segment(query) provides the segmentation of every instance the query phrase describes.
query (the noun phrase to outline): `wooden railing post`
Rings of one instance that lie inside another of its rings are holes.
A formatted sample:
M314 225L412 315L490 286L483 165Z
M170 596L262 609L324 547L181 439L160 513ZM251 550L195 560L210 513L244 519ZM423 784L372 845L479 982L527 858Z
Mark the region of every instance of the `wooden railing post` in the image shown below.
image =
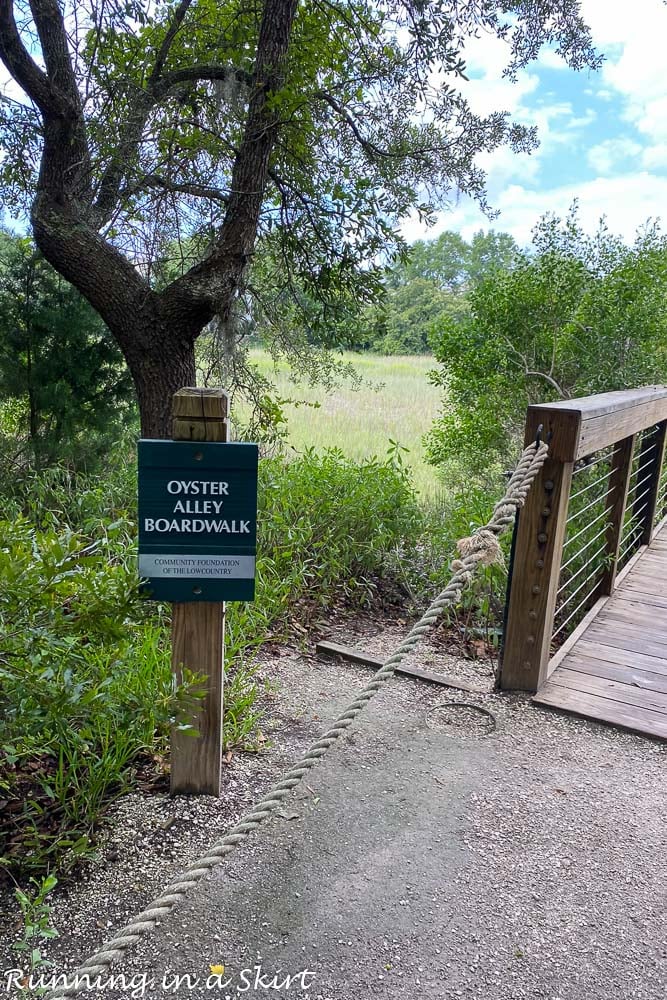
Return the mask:
M630 435L618 443L612 457L609 484L608 520L606 536L606 552L608 559L600 584L600 595L610 595L614 588L617 569L618 557L626 508L629 484L632 468L636 435Z
M173 729L171 739L171 794L207 794L216 796L220 794L222 758L224 632L225 606L223 602L200 601L172 604L172 669L177 684L182 682L184 668L207 676L205 692L194 723L200 735ZM183 388L174 395L172 410L173 421L172 434L175 440L227 442L228 438L228 396L222 389Z
M635 540L648 545L653 535L667 430L667 384L612 392L528 407L525 444L534 440L538 426L543 423L543 439L550 444L547 462L534 482L517 525L514 542L513 572L506 604L506 622L499 683L502 689L537 690L548 676L553 629L574 463L616 445L611 463L609 498L606 507L605 547L609 558L603 573L596 574L593 588L585 595L585 601L610 593L614 587L619 552L623 550L623 531L632 477L635 436L658 424L654 433L646 435L638 464L637 495L632 502L641 533ZM649 451L655 441L657 447Z
M581 422L580 414L574 411L550 412L545 417L537 407L529 407L526 424L525 445L535 439L539 425L543 423L542 436L549 444L549 456L532 486L518 523L514 560L514 568L507 610L507 620L501 661L500 688L536 691L546 678L566 523L571 481Z
M647 450L654 442L656 446L646 470L646 475L651 474L647 484L651 491L647 495L647 504L643 519L643 528L640 543L647 546L652 539L654 527L654 521L664 458L667 425L667 421L661 421L657 427L655 433L645 438L645 446ZM640 465L644 463L640 457Z

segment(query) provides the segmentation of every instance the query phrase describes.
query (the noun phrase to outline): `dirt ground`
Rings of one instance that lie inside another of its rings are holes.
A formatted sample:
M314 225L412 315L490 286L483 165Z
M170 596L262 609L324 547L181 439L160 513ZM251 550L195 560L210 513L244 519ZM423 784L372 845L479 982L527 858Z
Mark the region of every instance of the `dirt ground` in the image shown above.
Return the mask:
M525 696L493 693L493 663L448 657L436 639L423 643L411 662L473 681L487 693L473 695L397 676L390 682L272 820L194 890L115 970L134 983L135 996L286 995L315 1000L364 1000L368 997L587 1000L663 1000L667 978L664 949L667 871L664 747L643 738L537 708ZM221 799L130 795L113 807L96 859L86 865L76 882L54 894L53 921L60 934L47 949L57 972L72 970L161 892L169 880L222 836L321 732L371 676L368 669L282 649L263 659L263 673L279 687L268 697L265 731L272 745L263 755L235 755L227 767ZM348 622L332 638L388 656L406 630L386 622L353 630ZM5 894L0 930L0 971L19 965L10 947L18 928L11 897ZM130 986L104 995L131 996ZM9 994L6 971L0 993Z

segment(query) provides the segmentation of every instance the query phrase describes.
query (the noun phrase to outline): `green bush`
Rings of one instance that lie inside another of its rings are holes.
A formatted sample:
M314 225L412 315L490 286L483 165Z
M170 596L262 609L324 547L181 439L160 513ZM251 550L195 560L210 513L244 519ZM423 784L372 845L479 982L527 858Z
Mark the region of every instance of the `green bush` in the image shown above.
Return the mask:
M12 520L0 521L0 797L6 804L0 824L0 866L35 875L56 866L61 871L90 849L91 831L105 805L132 783L139 765L164 754L172 720L191 717L201 679L189 674L186 687L172 693L168 635L168 608L139 598L136 571L135 463L124 453L110 458L107 478L83 476L54 468L6 488L5 509ZM224 732L226 745L252 747L259 715L254 670L246 654L267 639L285 635L313 611L341 600L368 603L393 551L401 550L419 532L420 516L408 476L398 457L354 463L335 450L319 456L311 452L290 463L268 458L260 463L258 583L255 603L229 605L226 638L227 667Z
M418 607L425 607L447 584L451 575L451 563L457 552L456 546L459 539L469 536L490 519L494 504L502 496L503 484L500 479L496 495L472 483L464 490L450 496L440 504L424 509L422 527L415 551L409 552L407 562L408 586ZM478 636L485 638L491 645L496 645L502 620L507 582L507 568L511 543L511 531L499 538L504 558L504 563L479 567L472 582L464 591L459 605L450 609L444 616L445 623L456 624L467 638Z
M124 519L105 526L104 535L92 540L65 528L39 530L21 516L12 522L0 521L0 754L0 795L8 800L0 854L3 865L37 870L69 852L73 856L87 849L88 837L102 805L128 781L130 763L166 735L174 701L168 684L169 666L161 639L161 621L149 622L137 594L127 550L132 538L132 526Z

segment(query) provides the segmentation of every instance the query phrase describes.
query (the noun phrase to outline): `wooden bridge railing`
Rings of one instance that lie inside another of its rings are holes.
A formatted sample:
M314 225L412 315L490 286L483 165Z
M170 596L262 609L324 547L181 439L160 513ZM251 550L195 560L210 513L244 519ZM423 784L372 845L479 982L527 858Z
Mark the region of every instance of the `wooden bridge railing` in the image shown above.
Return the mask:
M663 469L667 420L667 386L653 386L640 389L608 393L528 408L524 443L534 440L541 424L543 440L549 443L549 457L532 488L515 528L513 570L508 590L505 633L501 662L500 684L503 689L538 690L548 676L552 655L596 602L613 592L619 571L650 541L658 522L667 512L667 479Z

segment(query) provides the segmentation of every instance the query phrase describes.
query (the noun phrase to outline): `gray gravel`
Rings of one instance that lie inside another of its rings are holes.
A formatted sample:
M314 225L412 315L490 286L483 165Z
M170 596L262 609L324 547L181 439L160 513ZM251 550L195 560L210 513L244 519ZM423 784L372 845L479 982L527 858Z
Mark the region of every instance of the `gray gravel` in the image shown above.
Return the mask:
M524 696L470 695L397 677L387 686L272 822L212 874L128 958L121 971L153 979L144 996L292 996L322 1000L367 998L603 1000L664 1000L667 976L664 955L667 857L665 838L664 748L647 740L537 708ZM81 883L56 899L55 915L62 934L50 951L59 969L71 968L153 897L175 871L213 842L347 702L370 675L365 669L291 655L265 665L283 686L272 710L281 737L271 753L258 759L234 759L224 800L133 796L118 807L107 843ZM206 977L216 964L224 964L226 987L162 989L165 973ZM364 648L389 652L405 630L384 628L374 641L365 636ZM435 642L422 646L415 662L450 672ZM490 664L465 665L466 679L491 679ZM495 718L470 708L445 707L456 701L473 702ZM253 983L255 965L266 978Z

